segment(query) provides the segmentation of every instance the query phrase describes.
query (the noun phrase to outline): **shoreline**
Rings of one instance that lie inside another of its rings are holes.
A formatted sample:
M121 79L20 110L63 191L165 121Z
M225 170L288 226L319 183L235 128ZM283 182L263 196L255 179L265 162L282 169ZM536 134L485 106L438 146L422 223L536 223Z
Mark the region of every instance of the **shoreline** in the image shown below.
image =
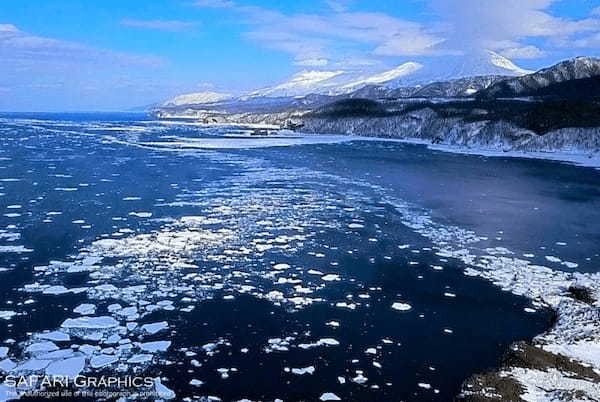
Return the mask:
M482 239L476 233L437 223L427 213L412 218L404 213L410 209L408 204L400 203L395 208L408 218L403 223L423 236L438 243L434 248L439 256L458 259L468 266L462 273L467 276L482 278L504 291L527 298L531 301L533 309L548 308L554 312L556 320L551 327L536 336L529 342L517 342L508 347L504 359L484 373L473 373L463 384L457 400L472 402L513 401L537 401L544 402L552 400L572 401L585 400L576 396L586 395L595 400L600 399L600 273L589 273L560 271L544 265L538 265L503 248L482 249L476 244Z
M300 136L314 137L315 136L340 136L349 137L349 141L375 141L396 142L419 145L424 145L429 149L437 151L469 155L476 155L488 157L495 157L518 158L536 159L569 163L578 166L600 169L600 149L596 150L575 150L572 153L567 150L547 151L527 151L511 150L505 151L487 147L473 148L459 145L443 144L432 144L431 141L418 138L395 138L376 136L333 133L316 133L301 131L295 132ZM261 128L265 129L282 130L279 125L264 123L241 123L237 124L231 123L203 123L198 121L172 120L168 120L157 119L156 122L166 125L180 125L202 127L244 128L253 129Z
M590 151L586 152L571 153L563 151L552 152L546 151L503 151L495 149L477 148L470 148L458 145L442 144L433 144L429 141L416 138L392 138L372 136L347 135L353 141L371 141L396 142L417 145L423 145L432 150L457 154L474 155L489 157L522 158L531 159L535 159L568 163L578 166L600 169L600 150L594 152ZM341 134L321 134L303 133L308 136L321 135L335 135L339 136Z

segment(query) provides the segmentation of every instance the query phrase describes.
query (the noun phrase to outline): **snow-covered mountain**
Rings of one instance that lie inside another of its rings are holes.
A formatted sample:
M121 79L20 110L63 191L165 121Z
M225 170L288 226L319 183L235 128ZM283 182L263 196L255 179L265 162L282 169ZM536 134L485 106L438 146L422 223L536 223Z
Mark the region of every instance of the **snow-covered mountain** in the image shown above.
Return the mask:
M435 82L459 79L468 77L491 76L521 76L533 72L519 67L510 60L492 51L477 51L458 57L448 57L443 60L439 59L426 65L414 62L408 62L389 70L369 74L361 71L304 71L292 76L289 80L277 85L252 92L247 95L248 98L259 97L296 97L311 94L338 95L350 93L367 86L374 85L395 88L427 84Z
M339 88L341 93L347 93L368 85L389 85L393 83L397 83L402 78L413 74L423 68L423 65L415 62L407 62L393 69L357 80L344 85Z
M511 78L495 84L486 89L478 95L482 98L537 96L546 96L563 97L577 95L598 96L597 90L600 73L600 58L590 57L579 57L561 62L551 67L543 69L535 73L520 77ZM560 85L568 81L568 87Z
M346 71L342 70L332 71L303 71L292 76L289 80L277 85L250 92L244 98L267 97L296 97L305 96L310 94L333 95L337 95L349 93L355 90L368 85L391 85L393 81L397 83L404 77L409 76L423 67L421 64L413 62L407 62L395 68L374 74L370 74L363 71Z
M220 102L232 99L233 97L232 95L224 93L212 92L203 92L184 94L175 97L163 103L163 106L168 107L178 106L185 105L204 104Z
M430 83L454 80L472 77L494 76L517 77L532 73L534 71L523 69L507 58L495 52L488 50L476 51L459 56L450 56L438 59L425 65L424 67L405 79L411 86L420 85L425 85Z
M337 71L303 71L296 74L287 81L277 85L253 91L247 94L246 97L287 97L304 96L313 93L320 93L329 89L335 85L335 79L348 74L347 71L339 70Z
M492 75L519 76L533 73L534 71L523 69L507 58L495 52L488 50L478 52L474 52L466 56L461 57L458 62L454 65L454 70L450 71L453 79L475 76Z
M363 88L376 86L381 87L388 91L395 89L419 86L470 77L491 77L495 76L516 77L531 73L532 72L521 68L508 59L492 51L476 51L463 55L436 59L426 64L414 62L407 62L388 70L373 72L351 70L317 71L303 71L294 75L288 80L273 86L252 91L236 99L242 101L255 100L259 98L295 98L304 97L311 94L337 96L355 93ZM189 104L193 105L226 101L232 99L231 95L212 92L197 93L182 95L168 101L162 106L169 107L175 107ZM480 90L482 86L475 86L472 91Z

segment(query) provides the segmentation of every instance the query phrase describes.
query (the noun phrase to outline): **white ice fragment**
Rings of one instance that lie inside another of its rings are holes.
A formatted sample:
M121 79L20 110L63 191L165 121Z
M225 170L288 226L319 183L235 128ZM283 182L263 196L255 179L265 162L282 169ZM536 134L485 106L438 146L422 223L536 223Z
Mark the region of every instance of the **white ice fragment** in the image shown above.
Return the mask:
M12 370L17 372L26 371L36 371L44 369L52 362L49 360L29 359L14 369Z
M168 328L168 323L164 321L160 322L142 325L141 329L145 332L149 334L155 334L162 330Z
M395 302L392 304L392 308L399 311L408 311L412 309L412 307L410 304L399 302Z
M291 371L294 374L299 375L310 374L312 375L315 371L315 367L313 366L308 366L310 367L300 368L292 368Z
M38 338L53 341L69 341L71 337L67 334L61 331L51 331L53 332L43 333L38 335Z
M90 360L90 364L92 368L101 368L112 364L118 361L118 357L104 354L100 354L102 355L95 356Z
M46 375L53 376L62 376L66 377L73 378L77 377L84 369L86 360L85 357L75 357L67 359L53 362L46 369Z
M0 254L5 253L14 253L16 254L25 253L31 252L34 251L23 246L0 246Z
M114 334L110 336L104 341L104 344L110 345L118 343L121 338L118 334Z
M8 372L14 369L17 365L16 363L9 359L5 359L1 361L0 362L0 371Z
M335 346L339 345L341 343L335 339L331 338L323 338L318 341L317 342L318 345Z
M367 382L368 380L368 378L363 376L363 374L361 373L357 373L357 376L353 378L352 377L352 381L358 384L363 384Z
M141 349L147 352L153 353L160 352L164 352L170 347L171 343L170 341L154 341L156 342L151 342L143 343L139 345L140 349Z
M72 311L78 314L85 315L90 315L94 314L96 310L96 306L92 304L82 304L78 306Z
M335 339L331 338L323 338L313 343L307 343L299 344L298 347L302 349L308 349L321 346L337 346L341 343Z
M62 349L55 351L38 355L37 358L44 360L49 360L64 359L72 357L74 357L75 352L71 349L67 349Z
M69 289L65 288L64 286L58 285L56 286L51 286L43 290L43 294L59 295L64 294L69 292Z
M157 395L161 398L168 399L166 400L174 399L176 396L175 392L170 389L164 385L162 383L160 378L156 378L154 382L155 382L155 391Z
M28 346L25 350L26 353L34 353L32 354L41 353L45 353L55 351L59 349L57 345L50 341L46 341L48 342L41 342L32 344Z
M320 278L324 281L338 281L340 280L340 276L336 274L328 274L323 276Z
M346 308L351 310L355 310L356 308L356 304L352 303L342 302L337 302L335 305L336 307L341 308Z
M16 312L12 311L0 311L0 319L9 320L14 316L16 315Z
M63 322L61 326L62 328L85 329L105 329L117 327L119 323L113 317L107 316L102 316L100 317L84 317L73 319L67 319Z
M329 392L322 394L319 399L324 402L327 401L341 401L341 400L336 394Z
M148 218L152 217L152 213L150 212L130 212L129 215L141 218Z
M144 363L151 361L153 357L153 355L147 354L138 354L133 356L127 360L127 363L135 364Z
M115 286L111 284L103 284L95 287L96 290L104 292L113 292L118 290L119 289Z

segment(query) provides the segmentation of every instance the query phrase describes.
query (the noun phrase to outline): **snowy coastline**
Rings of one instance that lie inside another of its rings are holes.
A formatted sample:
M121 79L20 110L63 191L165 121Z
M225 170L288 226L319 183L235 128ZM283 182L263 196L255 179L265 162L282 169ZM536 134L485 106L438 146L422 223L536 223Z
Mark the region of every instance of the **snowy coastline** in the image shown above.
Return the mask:
M474 146L443 144L433 144L431 140L419 138L393 138L385 136L350 134L342 134L334 132L325 132L317 133L313 131L307 132L301 131L295 134L285 133L289 140L289 144L277 140L279 136L274 139L265 138L250 147L261 147L310 144L311 143L345 142L352 141L375 141L394 142L423 145L433 150L452 153L493 157L527 158L557 161L569 163L584 167L600 168L600 149L565 149L553 151L500 150L496 147ZM189 125L203 127L225 127L253 129L257 128L280 129L276 124L245 123L226 125L220 124L159 120L160 124L171 125ZM234 144L228 144L222 148L235 148ZM221 148L217 143L209 148Z
M489 157L522 158L537 159L555 161L569 163L579 166L585 167L600 168L600 150L595 152L587 151L573 151L575 152L561 151L553 152L503 151L495 149L491 149L441 144L433 144L429 141L416 138L409 138L397 139L374 137L363 137L357 136L352 140L370 140L392 142L397 142L410 144L423 145L432 150L460 154L473 155L477 155Z

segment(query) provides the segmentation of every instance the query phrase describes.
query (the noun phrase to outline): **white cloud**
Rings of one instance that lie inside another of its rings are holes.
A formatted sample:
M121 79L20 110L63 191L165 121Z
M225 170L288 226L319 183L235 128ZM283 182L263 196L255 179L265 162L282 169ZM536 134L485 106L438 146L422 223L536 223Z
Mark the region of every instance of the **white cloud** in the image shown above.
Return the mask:
M512 59L534 59L544 57L548 54L537 47L532 45L526 46L506 47L499 52L505 57Z
M237 6L237 5L234 1L226 0L197 0L195 4L195 5L199 7L214 8L231 8Z
M316 67L357 65L354 60L372 60L372 64L378 64L392 58L408 58L428 56L458 55L486 49L495 51L509 58L522 59L533 59L545 57L560 48L576 47L585 48L599 47L600 19L594 16L578 19L555 16L550 10L552 5L561 0L510 0L494 1L472 0L421 0L433 13L434 19L426 24L399 18L380 12L359 12L351 10L352 0L322 0L329 8L322 13L285 13L269 8L247 5L230 0L197 0L195 4L202 7L222 8L237 14L239 23L246 26L243 37L269 49L285 52L293 56L295 65ZM591 14L600 15L600 7Z
M445 41L440 38L431 35L421 34L422 35L408 36L403 35L386 41L376 48L373 53L376 55L385 56L420 56L436 54L441 54L435 47Z
M600 16L600 7L597 7L592 10L590 14L594 16Z
M326 0L326 4L330 7L332 11L340 13L342 12L346 12L348 9L351 2L351 0Z
M129 19L125 19L121 21L121 25L129 27L145 29L164 31L171 32L180 32L188 30L192 28L197 24L192 22L188 22L172 20L145 20Z
M139 101L146 93L149 77L158 72L157 67L164 66L164 60L158 57L118 52L90 47L80 43L39 36L22 31L10 24L0 24L0 87L9 88L11 97L0 97L0 109L18 110L51 109L88 109L100 107L117 109L116 99L123 103ZM122 88L124 82L136 82L138 87Z
M294 32L286 32L281 30L271 29L256 29L244 34L244 38L257 42L263 47L270 49L281 51L294 55L296 60L305 60L322 58L322 55L326 53L325 48L326 42L318 38L313 38L307 41L306 38Z
M574 40L562 43L560 44L564 47L567 47L581 49L600 49L600 32L592 35L587 36Z
M496 2L486 2L479 0L430 0L431 7L449 27L448 38L445 46L461 49L470 48L487 48L498 51L506 55L511 54L515 57L526 58L532 58L544 56L545 52L527 43L532 38L540 38L555 42L569 39L576 35L600 31L600 21L592 18L576 20L553 16L548 9L556 0L504 0ZM508 41L511 46L505 46Z
M328 65L329 64L329 60L325 58L314 58L310 59L296 60L293 64L297 66L308 67L323 67Z
M0 24L0 32L18 32L18 30L15 25L9 24Z
M435 51L434 46L444 39L427 31L421 24L393 17L384 13L370 12L351 12L346 9L351 2L338 0L326 1L333 12L325 14L285 14L276 10L253 6L243 6L230 1L218 0L201 0L194 4L203 7L227 7L241 16L241 21L249 29L243 34L245 38L254 41L264 47L285 52L294 56L296 63L304 65L303 61L329 59L340 64L355 58L363 58L369 54L377 56L405 56L428 55Z
M13 66L20 68L28 68L44 70L53 67L74 64L88 64L95 65L99 62L111 63L113 65L135 65L156 66L162 64L163 60L157 57L117 52L89 47L78 43L33 35L20 30L12 24L0 24L0 58L2 66L6 68Z

